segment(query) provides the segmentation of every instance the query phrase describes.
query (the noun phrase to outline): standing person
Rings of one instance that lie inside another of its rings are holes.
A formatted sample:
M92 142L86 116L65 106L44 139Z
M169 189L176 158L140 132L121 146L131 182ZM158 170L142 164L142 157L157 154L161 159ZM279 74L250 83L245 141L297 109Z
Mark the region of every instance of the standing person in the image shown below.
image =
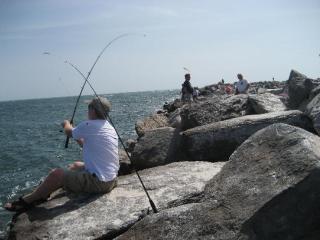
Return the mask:
M193 89L190 82L191 76L188 72L186 75L185 73L185 80L183 84L182 85L182 91L181 89L182 95L182 101L185 102L191 102L193 97Z
M246 94L248 90L250 85L246 79L244 79L242 74L240 73L238 74L237 75L239 81L235 83L235 94Z
M60 188L63 188L68 191L79 193L105 193L109 192L116 186L117 180L117 175L119 168L118 143L118 137L114 129L106 118L107 114L110 110L111 106L110 102L105 98L99 97L91 100L88 105L88 120L81 123L76 127L73 127L67 119L63 123L64 131L66 135L75 139L83 148L83 162L77 161L70 165L68 171L60 168L52 170L43 182L32 192L12 202L5 205L5 209L11 211L22 212L47 199L51 193Z

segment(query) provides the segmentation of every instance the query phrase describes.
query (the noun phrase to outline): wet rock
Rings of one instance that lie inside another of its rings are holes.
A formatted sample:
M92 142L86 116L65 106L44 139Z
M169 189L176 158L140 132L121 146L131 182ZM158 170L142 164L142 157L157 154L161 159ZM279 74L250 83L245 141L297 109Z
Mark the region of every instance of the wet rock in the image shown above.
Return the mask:
M190 160L205 161L227 161L229 157L237 147L243 143L248 138L257 131L275 123L285 123L307 129L308 131L313 131L312 123L301 111L295 110L290 111L274 112L264 114L244 116L210 124L195 128L182 132L182 141L181 146L183 146L182 151L186 153L186 159Z
M176 161L179 150L180 139L179 134L179 130L169 127L165 127L144 132L146 133L141 137L137 143L132 154L132 162L133 166L137 169L142 169L149 168L166 164Z
M320 92L318 95L313 98L311 102L307 105L306 109L306 113L312 121L314 129L315 129L318 135L320 135Z
M135 174L119 177L118 186L110 193L104 195L86 196L77 196L67 195L63 192L59 192L53 199L32 209L16 217L10 233L10 239L22 240L41 239L73 239L77 240L86 239L112 239L125 231L131 226L152 211L146 196ZM192 162L181 162L146 170L140 172L140 175L150 195L158 210L161 210L181 204L196 202L203 196L203 190L206 182L218 173L222 167L224 163Z
M163 127L165 127L169 126L168 119L165 115L166 114L153 114L153 115L142 120L138 120L135 126L135 128L136 132L139 137L143 136L145 133L145 131Z
M219 173L205 186L205 196L202 202L180 206L163 211L158 214L148 216L136 224L118 238L118 240L129 239L139 240L144 239L237 239L241 240L256 239L288 240L295 239L315 239L319 238L320 210L319 204L320 192L320 137L298 128L284 124L274 124L254 134L237 149Z
M239 95L231 96L215 96L203 102L193 104L189 105L185 105L182 109L180 114L182 121L181 123L184 130L204 125L211 123L220 121L245 115L250 111L248 104L248 96L243 94Z
M259 114L263 113L274 112L285 111L286 107L279 96L269 93L262 93L264 94L259 94L249 95L249 102L253 109L255 113Z

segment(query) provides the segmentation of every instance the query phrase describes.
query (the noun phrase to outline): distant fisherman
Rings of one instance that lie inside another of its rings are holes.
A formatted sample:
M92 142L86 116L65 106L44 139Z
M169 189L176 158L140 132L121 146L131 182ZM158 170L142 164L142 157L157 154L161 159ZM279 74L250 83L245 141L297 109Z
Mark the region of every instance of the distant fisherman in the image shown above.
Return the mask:
M240 73L238 74L237 75L239 81L235 83L235 94L246 94L248 90L250 85L246 79L244 79L242 74Z
M68 191L79 193L106 193L111 191L117 184L117 175L119 168L118 143L118 138L114 128L106 119L106 113L110 111L111 105L109 101L105 98L99 97L91 100L88 105L88 120L81 123L76 127L73 127L67 119L63 123L64 131L66 135L75 139L83 148L83 158L84 162L77 161L70 165L67 171L61 168L53 169L43 182L31 193L19 198L19 199L5 205L6 210L19 212L24 211L45 200L50 196L50 194L60 188L63 188Z
M183 102L188 102L190 103L192 101L193 97L193 89L190 82L191 76L188 72L186 75L185 73L185 80L183 84L182 85L182 91L181 89L182 96L181 98Z

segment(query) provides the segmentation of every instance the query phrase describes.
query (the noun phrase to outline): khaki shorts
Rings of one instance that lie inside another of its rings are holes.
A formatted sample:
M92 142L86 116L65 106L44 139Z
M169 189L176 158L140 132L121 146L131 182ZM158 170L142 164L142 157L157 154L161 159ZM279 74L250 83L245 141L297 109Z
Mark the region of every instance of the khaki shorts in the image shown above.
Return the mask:
M83 193L106 193L111 191L117 184L117 178L111 181L106 182L102 181L101 181L94 175L86 171L78 171L64 170L64 175L63 188L68 191L78 193L82 192Z

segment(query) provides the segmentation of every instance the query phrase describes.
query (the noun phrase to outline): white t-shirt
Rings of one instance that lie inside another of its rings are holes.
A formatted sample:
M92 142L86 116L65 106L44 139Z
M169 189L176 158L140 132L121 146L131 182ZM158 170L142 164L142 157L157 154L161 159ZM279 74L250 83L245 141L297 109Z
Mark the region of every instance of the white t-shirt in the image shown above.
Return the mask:
M82 139L84 140L83 147L83 157L85 165L85 169L89 172L96 175L101 181L110 181L114 179L117 175L119 168L118 143L118 138L115 130L107 120L88 120L81 123L76 127L72 131L72 137L77 140Z
M247 80L243 79L241 81L240 79L237 83L236 81L236 87L239 93L246 93L246 91L248 84Z

